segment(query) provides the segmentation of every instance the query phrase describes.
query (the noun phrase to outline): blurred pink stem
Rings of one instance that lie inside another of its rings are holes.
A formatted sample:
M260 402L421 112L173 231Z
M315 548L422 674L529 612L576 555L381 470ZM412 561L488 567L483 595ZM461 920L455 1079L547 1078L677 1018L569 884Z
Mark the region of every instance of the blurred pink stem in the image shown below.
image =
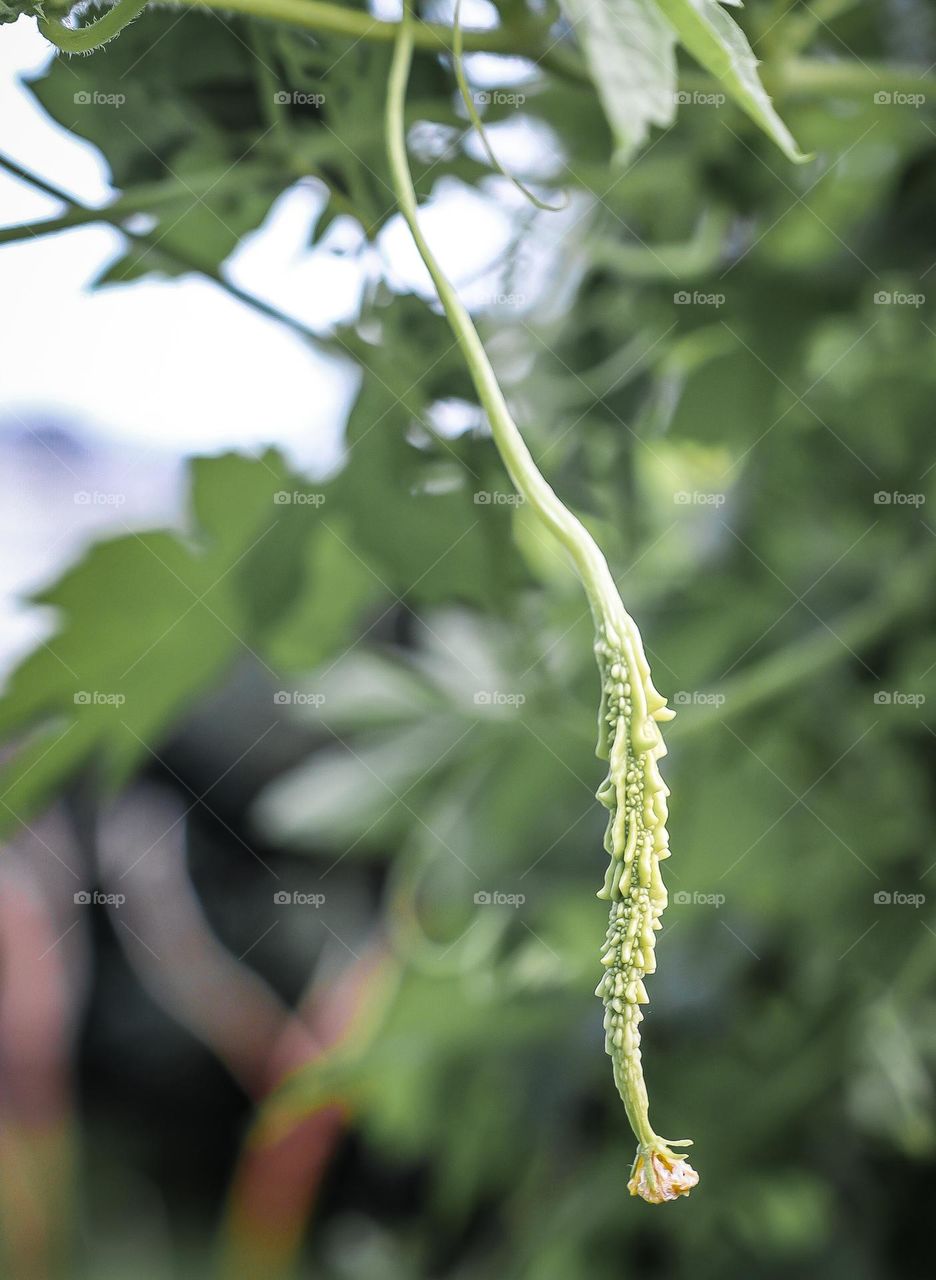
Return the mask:
M151 994L174 1017L210 1048L258 1103L290 1072L314 1059L342 1036L379 959L374 954L355 961L322 996L313 989L294 1015L262 979L229 953L210 929L187 874L181 813L177 800L151 790L137 789L114 809L102 826L100 845L101 873L109 891L126 899L111 909L114 928L128 959ZM223 1271L229 1277L272 1278L286 1274L292 1265L315 1196L344 1125L344 1111L335 1104L302 1121L278 1141L245 1150L234 1174L223 1248Z
M0 876L0 1231L5 1275L18 1280L46 1280L65 1273L71 1240L74 1161L70 1061L72 1034L84 986L85 964L73 910L55 911L52 901L73 898L72 882L64 878L63 867L77 884L77 873L69 866L74 854L68 831L57 815L50 815L6 849ZM58 866L52 861L64 855Z

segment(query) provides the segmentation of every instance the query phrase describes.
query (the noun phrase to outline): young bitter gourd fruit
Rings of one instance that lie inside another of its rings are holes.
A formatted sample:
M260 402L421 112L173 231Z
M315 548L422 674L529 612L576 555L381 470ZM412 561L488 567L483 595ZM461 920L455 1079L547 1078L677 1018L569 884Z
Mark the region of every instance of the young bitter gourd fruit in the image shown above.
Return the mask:
M653 1204L688 1193L698 1182L698 1174L672 1149L689 1141L666 1141L652 1130L641 1060L639 1026L647 996L642 979L654 969L654 936L667 900L659 865L668 854L666 827L668 793L657 764L665 749L658 724L674 715L653 685L638 629L625 608L603 553L580 521L566 508L539 471L513 419L475 326L422 233L407 155L404 114L405 96L414 43L410 0L405 0L403 20L398 29L388 88L387 139L390 168L398 205L435 285L447 319L464 356L501 457L516 488L571 556L590 602L597 635L595 647L602 683L598 754L608 760L608 774L597 795L610 812L606 844L611 860L600 896L610 901L610 921L602 958L605 972L597 990L605 1005L606 1042L616 1082L639 1145L628 1189Z

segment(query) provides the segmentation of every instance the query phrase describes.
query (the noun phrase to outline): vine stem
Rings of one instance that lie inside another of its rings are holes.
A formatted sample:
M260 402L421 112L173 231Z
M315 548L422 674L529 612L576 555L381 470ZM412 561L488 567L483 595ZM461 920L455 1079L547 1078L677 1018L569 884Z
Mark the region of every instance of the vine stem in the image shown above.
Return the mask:
M904 64L784 56L762 70L772 96L787 99L813 98L827 94L858 96L878 90L924 91L936 81L927 69ZM395 41L399 23L373 18L366 12L344 8L327 0L153 0L154 5L234 12L302 29L327 32L385 44ZM487 52L528 58L570 79L587 84L591 82L582 58L552 34L548 23L532 21L525 24L508 24L485 30L464 31L465 52ZM451 54L453 30L444 24L419 22L412 31L415 48ZM710 76L689 72L682 81L686 88L711 89L715 82Z
M387 145L392 181L398 205L436 288L442 307L466 362L482 407L487 414L494 441L515 488L572 557L587 593L597 623L605 623L616 618L623 607L605 557L583 524L565 507L538 468L510 412L489 359L470 315L446 276L419 225L417 202L406 151L405 98L414 47L414 21L408 0L404 0L404 18L399 27L389 79L386 121Z
M115 4L101 16L89 24L75 28L66 27L58 17L40 17L39 28L42 34L61 51L71 53L88 53L100 47L117 36L125 27L142 13L149 0L118 0Z
M295 28L323 31L389 45L396 39L399 23L375 18L365 11L350 9L322 0L155 0L169 5L240 13L285 24ZM578 54L560 44L549 32L549 23L529 19L522 23L512 23L485 30L469 30L464 32L464 48L470 52L488 52L529 58L572 80L589 83L588 73ZM444 24L421 22L413 35L415 44L422 49L442 53L451 53L452 29Z
M92 208L83 204L67 192L28 170L0 152L0 170L5 171L66 205L66 214L37 223L0 230L0 245L97 222L111 226L122 234L129 242L160 255L186 270L196 272L217 285L233 298L257 312L283 325L308 342L320 344L321 338L296 318L285 313L258 296L242 289L224 276L221 271L176 247L161 234L133 232L124 225L124 219L139 207L133 200L118 200L103 208Z
M554 212L559 211L566 205L553 205L544 201L504 167L494 151L475 103L465 70L464 61L464 32L461 22L461 0L456 0L453 16L453 43L452 56L453 70L465 109L491 165L505 178L538 210Z

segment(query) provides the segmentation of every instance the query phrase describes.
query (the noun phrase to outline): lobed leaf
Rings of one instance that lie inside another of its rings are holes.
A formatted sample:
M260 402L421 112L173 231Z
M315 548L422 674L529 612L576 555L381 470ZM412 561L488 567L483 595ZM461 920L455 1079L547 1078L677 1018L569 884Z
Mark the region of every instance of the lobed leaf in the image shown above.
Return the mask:
M727 93L780 148L789 159L795 162L804 162L810 158L800 150L791 134L777 113L757 73L758 62L743 31L724 10L718 0L657 0L660 9L687 51L724 86Z

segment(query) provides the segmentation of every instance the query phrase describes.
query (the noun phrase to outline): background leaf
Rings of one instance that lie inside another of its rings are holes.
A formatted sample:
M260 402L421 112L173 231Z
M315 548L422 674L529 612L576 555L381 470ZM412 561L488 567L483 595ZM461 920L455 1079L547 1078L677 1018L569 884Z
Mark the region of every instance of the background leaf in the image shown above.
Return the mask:
M675 36L659 12L655 0L563 0L563 8L580 41L614 136L620 160L626 160L645 142L651 125L666 127L673 122L676 106Z
M663 14L676 33L681 43L704 68L710 72L732 98L780 148L791 161L801 162L807 159L778 115L760 80L757 70L758 64L744 33L731 16L725 12L719 0L655 0Z

